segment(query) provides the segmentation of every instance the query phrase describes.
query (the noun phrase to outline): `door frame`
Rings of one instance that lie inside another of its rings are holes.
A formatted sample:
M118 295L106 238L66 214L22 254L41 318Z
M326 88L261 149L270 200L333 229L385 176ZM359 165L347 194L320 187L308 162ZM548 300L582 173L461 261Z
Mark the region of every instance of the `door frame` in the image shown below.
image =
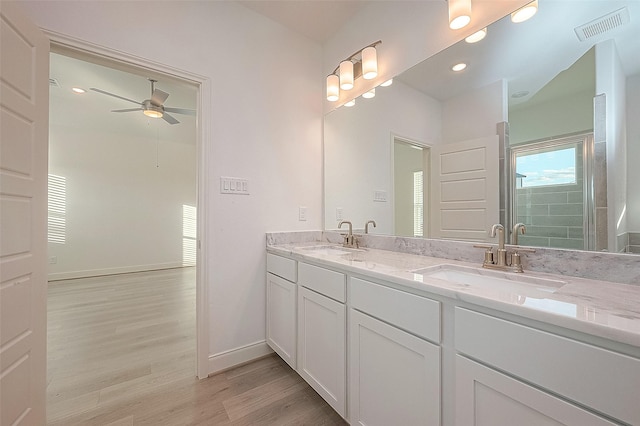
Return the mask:
M200 380L209 376L209 334L208 269L205 263L210 249L207 233L209 217L207 213L208 199L208 190L210 178L209 155L211 148L211 82L209 78L194 73L123 52L111 49L49 30L42 30L50 40L50 52L56 50L64 50L83 54L106 60L114 65L122 65L164 74L197 85L196 116L197 127L196 134L197 180L196 187L197 226L196 287L196 375Z

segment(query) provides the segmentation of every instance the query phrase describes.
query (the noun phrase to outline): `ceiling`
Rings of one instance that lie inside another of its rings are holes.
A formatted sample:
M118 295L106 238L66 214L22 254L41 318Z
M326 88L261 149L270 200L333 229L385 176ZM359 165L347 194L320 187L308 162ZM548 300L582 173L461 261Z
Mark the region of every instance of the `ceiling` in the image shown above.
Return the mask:
M478 88L484 87L501 79L507 79L509 95L526 90L530 95L515 100L510 97L510 105L527 101L557 76L570 67L597 43L614 38L625 75L634 75L640 72L640 1L608 0L540 0L539 12L530 20L520 24L514 24L506 17L490 26L486 39L472 45L462 41L439 53L403 73L397 79L441 101ZM593 21L625 6L629 9L630 22L603 34L583 41L578 40L574 28ZM554 89L559 95L561 91L578 91L587 84L593 85L593 76L582 72L582 81L575 81L576 74L572 74L571 79L564 79L562 84L556 84ZM462 73L451 72L451 65L464 61L468 66Z

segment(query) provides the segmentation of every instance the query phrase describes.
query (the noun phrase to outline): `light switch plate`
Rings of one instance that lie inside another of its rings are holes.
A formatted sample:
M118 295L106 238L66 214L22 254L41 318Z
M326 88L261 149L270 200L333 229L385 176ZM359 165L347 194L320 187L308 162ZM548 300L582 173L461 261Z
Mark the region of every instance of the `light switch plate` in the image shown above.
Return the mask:
M225 194L249 195L249 184L248 179L239 178L233 177L220 177L220 193Z
M383 190L377 190L375 191L374 192L374 196L373 201L376 202L386 202L387 200L387 192Z
M337 207L336 210L336 221L342 221L343 219L343 208L339 207Z
M307 207L305 206L300 206L299 209L299 221L306 221L307 219Z

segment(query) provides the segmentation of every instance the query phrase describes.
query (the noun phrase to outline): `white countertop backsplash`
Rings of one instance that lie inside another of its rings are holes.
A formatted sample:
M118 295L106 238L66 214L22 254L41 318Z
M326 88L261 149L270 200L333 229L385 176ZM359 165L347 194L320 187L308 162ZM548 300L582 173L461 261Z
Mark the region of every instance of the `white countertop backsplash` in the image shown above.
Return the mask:
M536 253L523 253L524 276L556 280L566 282L558 290L543 297L526 295L516 288L512 291L496 290L465 285L423 276L412 272L422 268L447 264L477 268L481 266L484 251L473 247L473 243L368 235L361 238L361 246L368 250L341 255L316 253L303 247L325 244L342 244L340 233L316 231L267 234L267 250L272 253L287 255L302 261L309 261L330 267L339 267L355 274L363 274L409 288L475 304L638 347L640 346L640 256L613 256L609 254L549 249L536 249Z

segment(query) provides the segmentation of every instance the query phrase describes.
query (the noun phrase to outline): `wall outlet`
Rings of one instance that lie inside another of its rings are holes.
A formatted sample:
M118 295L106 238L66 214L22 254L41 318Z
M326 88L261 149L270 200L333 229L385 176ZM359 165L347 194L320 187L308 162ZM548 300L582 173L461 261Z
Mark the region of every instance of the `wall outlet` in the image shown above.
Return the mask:
M342 221L343 219L343 208L339 207L337 208L336 209L336 221Z
M307 207L305 206L300 206L299 209L299 221L306 221L307 219Z
M57 256L50 256L49 259L49 264L57 264Z

